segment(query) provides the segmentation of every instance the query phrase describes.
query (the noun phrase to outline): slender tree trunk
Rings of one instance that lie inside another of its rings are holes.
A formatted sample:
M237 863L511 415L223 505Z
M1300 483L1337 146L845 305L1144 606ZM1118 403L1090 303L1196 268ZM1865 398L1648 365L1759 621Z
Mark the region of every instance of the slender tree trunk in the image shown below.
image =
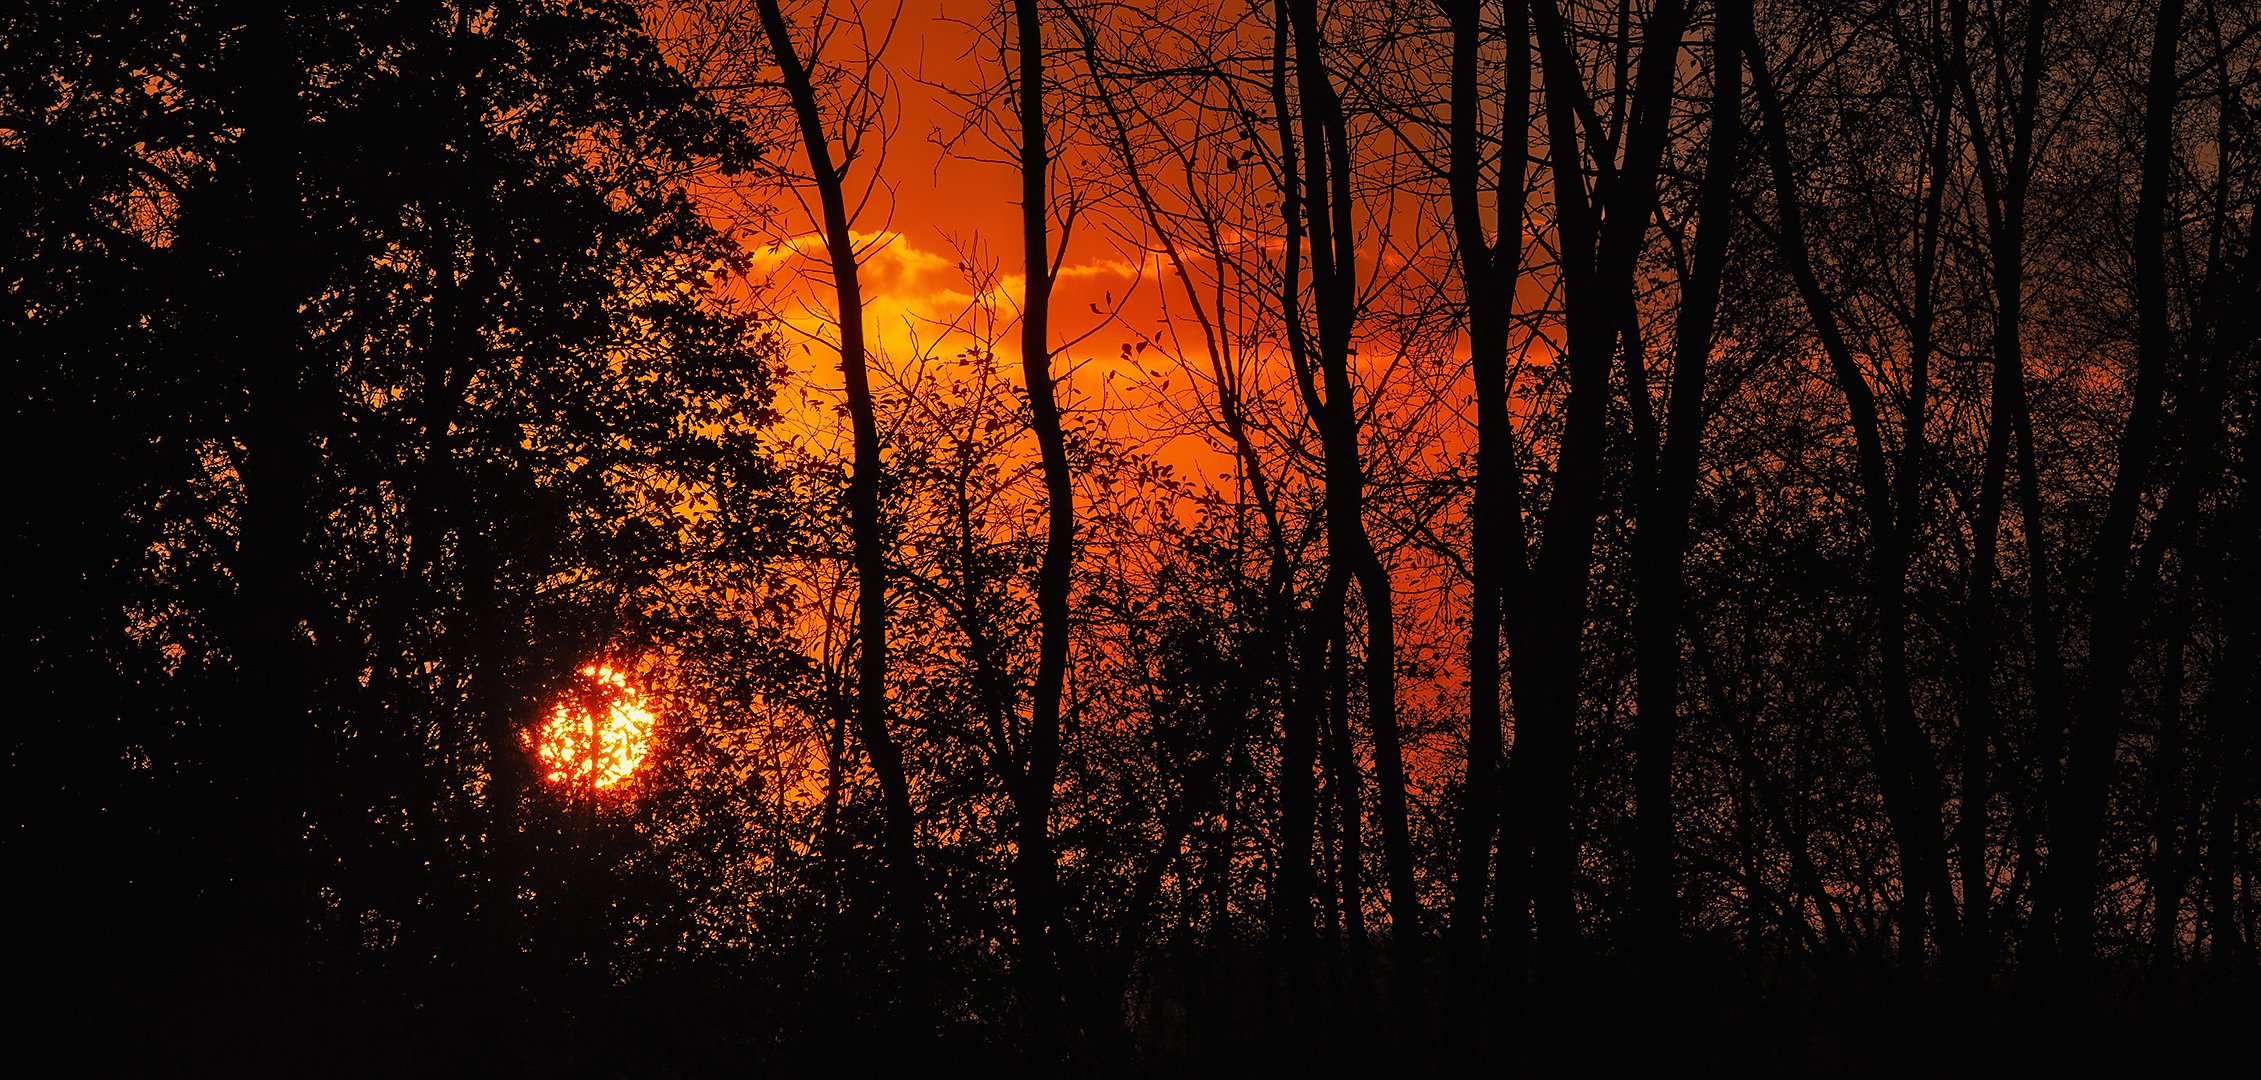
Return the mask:
M1053 938L1060 912L1050 821L1060 750L1060 728L1068 645L1068 600L1074 532L1074 507L1063 425L1050 366L1049 321L1052 271L1048 234L1050 154L1044 96L1045 60L1039 0L1015 0L1012 6L1016 47L1025 293L1021 313L1021 344L1024 379L1040 453L1047 508L1046 542L1037 575L1038 655L1016 807L1018 821L1015 872L1024 982L1033 1018L1040 1026L1039 1039L1060 1037L1058 950Z
M1883 718L1876 746L1879 778L1901 865L1907 900L1901 904L1903 956L1921 956L1927 906L1950 953L1955 939L1954 905L1947 867L1937 766L1930 743L1917 725L1909 677L1905 580L1909 539L1897 523L1875 396L1844 338L1816 274L1803 229L1782 106L1761 52L1753 49L1751 69L1767 135L1766 145L1779 209L1781 244L1792 276L1847 405L1848 418L1853 429L1861 498L1871 537L1870 591L1877 624Z
M2251 719L2261 702L2256 700L2256 673L2261 671L2261 632L2252 605L2233 605L2223 616L2223 650L2215 665L2206 719L2215 771L2206 831L2205 873L2208 902L2209 959L2215 984L2228 992L2251 973L2252 942L2239 923L2240 873L2246 853L2239 828L2252 787L2255 739ZM2241 488L2227 535L2241 538L2261 534L2261 425L2247 425L2241 450ZM2225 552L2222 596L2250 596L2261 584L2261 553L2248 545Z
M1959 0L1952 6L1951 72L1976 150L1992 255L1995 310L1993 373L1978 522L1975 535L1970 607L1962 649L1966 704L1962 734L1962 788L1958 822L1965 975L1975 992L1983 989L1991 963L1987 929L1993 889L1987 865L1989 780L1987 763L1997 724L1993 693L1994 590L1998 571L1999 532L2012 436L2022 430L2020 459L2030 456L2030 424L2020 424L2025 417L2023 319L2026 201L2030 183L2048 11L2046 5L2034 4L2027 13L2019 79L2006 125L2011 139L2006 158L1998 159L1981 109L1965 43L1969 38L1967 4ZM2038 494L2027 505L2029 531L2038 527Z
M1324 699L1324 623L1330 610L1339 622L1342 570L1332 565L1297 636L1300 641L1293 706L1283 718L1280 785L1281 819L1272 903L1275 932L1283 946L1285 975L1289 983L1290 1037L1294 1046L1305 1049L1312 1010L1311 904L1314 891L1312 849L1316 828L1315 771L1318 765L1318 734ZM1281 147L1281 217L1285 234L1279 300L1299 392L1310 415L1319 413L1308 339L1301 317L1302 255L1305 228L1298 137L1290 108L1289 18L1286 0L1274 0L1270 87L1276 136Z
M1975 938L1982 933L1991 886L1986 864L1987 844L1988 754L1997 719L1994 692L1995 589L2004 483L2012 425L2007 400L2008 365L1998 346L1974 538L1968 607L1960 650L1964 693L1961 739L1961 777L1957 839L1966 938L1973 951L1978 948ZM1965 956L1966 962L1981 963L1976 957Z
M1370 935L1365 919L1363 814L1362 778L1353 754L1347 632L1341 614L1338 590L1335 618L1327 623L1326 705L1324 714L1323 753L1335 814L1333 832L1338 844L1331 904L1341 921L1347 969L1347 996L1351 1015L1366 1015L1373 984Z
M1569 390L1551 500L1546 507L1529 595L1509 607L1510 677L1516 711L1518 766L1530 840L1537 975L1542 995L1556 995L1571 984L1578 933L1574 901L1576 864L1572 825L1576 727L1594 544L1606 478L1612 370L1625 326L1621 313L1656 202L1658 169L1667 137L1670 96L1688 11L1683 3L1660 2L1646 18L1623 138L1603 144L1599 131L1589 130L1582 150L1579 121L1593 111L1569 32L1555 0L1534 0L1531 9L1543 83L1561 269ZM1585 165L1590 152L1598 174L1589 190Z
M432 334L423 363L422 418L425 452L415 496L428 531L418 535L421 562L434 563L449 542L460 568L462 621L454 646L466 674L464 702L490 777L485 790L487 878L476 925L489 961L500 971L520 962L521 914L520 888L533 863L532 846L524 831L524 801L537 776L519 737L524 685L518 658L527 655L521 627L515 627L498 585L506 570L505 550L479 526L481 514L465 454L473 426L464 422L465 389L489 361L478 331L478 310L494 282L484 259L466 264L458 253L478 230L465 219L475 211L476 181L466 181L431 209L432 236L425 255L430 261ZM454 127L458 132L473 119L458 115Z
M1673 754L1677 734L1686 549L1702 439L1707 367L1725 267L1740 139L1742 83L1741 34L1749 19L1739 0L1721 0L1713 36L1711 129L1701 184L1692 268L1682 286L1664 434L1638 489L1633 559L1636 591L1633 614L1637 672L1635 790L1635 900L1650 977L1668 981L1677 959L1680 902L1674 869ZM1633 408L1648 410L1648 401L1634 401Z
M2153 847L2149 876L2153 910L2150 940L2153 968L2160 973L2170 972L2179 961L2181 913L2188 882L2181 832L2185 811L2185 767L2187 739L2185 728L2185 647L2190 621L2187 613L2194 598L2185 587L2164 643L2158 709L2157 755L2152 774L2155 797L2151 827Z
M861 282L843 185L816 101L808 64L804 65L776 0L757 0L758 13L792 106L818 194L825 242L838 308L841 363L851 421L855 460L849 493L850 525L857 578L857 675L854 712L858 737L869 755L881 788L890 898L909 977L906 989L914 1012L924 1004L927 953L924 891L916 844L916 827L905 764L889 727L887 691L887 552L880 512L881 449L869 379Z
M1374 744L1379 821L1389 899L1396 1011L1409 1048L1426 1025L1422 967L1420 902L1415 887L1396 699L1396 657L1390 580L1364 525L1363 473L1349 360L1356 313L1356 265L1350 187L1351 164L1345 116L1320 45L1317 0L1296 0L1287 6L1301 119L1303 160L1302 214L1308 229L1314 303L1318 326L1316 357L1326 390L1317 419L1325 457L1327 533L1330 559L1347 570L1359 588L1366 625L1365 687L1370 734Z
M1484 100L1479 59L1483 35L1479 0L1454 0L1450 12L1453 34L1450 194L1466 309L1477 412L1476 472L1471 510L1470 715L1452 923L1458 998L1472 1008L1479 999L1484 914L1494 842L1501 819L1501 605L1508 590L1519 591L1525 545L1507 383L1510 318L1520 277L1523 237L1524 146L1530 79L1527 17L1521 4L1511 3L1498 162L1492 187L1497 214L1488 239L1482 212L1484 150L1479 129Z
M239 185L225 194L234 250L220 282L222 340L242 374L244 391L236 437L241 441L239 534L233 569L238 589L235 645L246 708L221 720L223 752L259 778L231 803L240 818L224 826L236 864L223 871L241 892L233 911L254 968L276 977L296 964L315 910L315 867L307 844L318 775L317 658L306 628L321 626L308 576L313 571L311 500L319 462L299 302L309 288L300 155L306 118L299 102L305 74L288 13L279 8L254 10L243 28L235 67L247 74L230 111L242 130Z
M2074 719L2064 779L2052 811L2050 857L2044 879L2057 920L2058 985L2069 1003L2083 1000L2093 957L2098 862L2105 811L2125 706L2124 696L2147 584L2130 580L2134 536L2143 496L2151 487L2153 459L2163 426L2165 386L2173 347L2167 277L2167 194L2173 150L2173 120L2183 0L2162 0L2156 20L2147 80L2140 187L2135 224L2137 354L2131 406L2114 481L2096 543L2092 583L2089 677L2083 704Z

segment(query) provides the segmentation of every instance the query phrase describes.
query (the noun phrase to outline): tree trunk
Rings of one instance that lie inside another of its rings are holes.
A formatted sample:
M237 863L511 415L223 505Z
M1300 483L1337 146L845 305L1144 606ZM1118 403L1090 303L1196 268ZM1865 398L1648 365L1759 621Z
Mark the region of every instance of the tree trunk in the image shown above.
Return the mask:
M1688 9L1678 2L1659 3L1646 20L1620 156L1592 130L1581 150L1580 118L1593 112L1568 29L1555 0L1537 0L1531 6L1542 76L1560 257L1569 389L1551 500L1545 510L1529 596L1512 606L1508 622L1519 770L1524 771L1538 982L1548 1001L1568 986L1575 970L1578 932L1574 902L1576 866L1572 824L1576 729L1595 538L1606 477L1612 370L1625 326L1622 314L1656 201L1658 168L1668 135L1670 96ZM1600 173L1589 191L1584 161L1590 152Z
M243 29L236 67L247 75L230 110L241 127L240 182L224 195L233 249L220 279L222 341L242 373L244 392L236 437L241 440L239 535L233 569L238 587L234 640L246 709L221 721L223 752L259 778L234 798L224 846L238 861L224 871L238 890L239 939L252 950L250 968L274 979L296 964L315 910L316 869L307 845L319 776L315 647L307 628L321 628L311 587L314 483L319 461L299 304L310 287L300 159L306 118L299 102L305 73L288 15L280 9L254 12Z
M1524 537L1507 384L1510 318L1520 277L1523 236L1524 145L1530 78L1527 17L1521 4L1513 4L1504 84L1507 100L1499 134L1501 155L1492 189L1498 206L1490 240L1482 221L1483 153L1479 129L1483 102L1480 82L1481 2L1456 0L1451 7L1453 46L1450 194L1466 310L1477 413L1476 471L1471 509L1470 712L1452 923L1458 1000L1473 1008L1479 999L1485 909L1493 847L1501 819L1501 604L1508 591L1520 592Z
M2083 1000L2093 956L2098 860L2105 812L2124 713L2124 696L2147 584L2130 580L2133 539L2144 493L2151 488L2153 459L2163 426L2164 394L2172 348L2167 275L2167 197L2173 146L2172 116L2177 94L2177 59L2184 0L2162 0L2155 25L2147 82L2141 173L2134 237L2136 276L2137 360L2130 411L2093 564L2089 674L2085 698L2074 720L2064 779L2051 813L2051 856L2043 881L2056 917L2057 983L2068 1002Z
M1317 0L1294 0L1288 10L1301 121L1303 164L1302 214L1308 230L1317 336L1316 360L1324 380L1324 399L1317 417L1325 461L1328 558L1348 571L1360 590L1366 627L1365 686L1370 734L1374 745L1379 817L1392 927L1394 997L1401 1035L1411 1047L1425 1026L1420 907L1415 885L1396 704L1394 618L1388 574L1364 526L1363 474L1349 361L1356 314L1356 265L1350 187L1351 165L1345 116L1319 43Z
M1670 980L1679 940L1680 901L1674 868L1673 755L1677 735L1683 605L1690 510L1697 478L1705 410L1706 371L1725 268L1740 139L1742 82L1741 35L1749 17L1738 0L1721 0L1713 34L1711 128L1700 193L1691 276L1682 284L1663 444L1646 455L1636 502L1634 627L1636 666L1634 888L1645 962L1652 980ZM1647 411L1649 402L1638 399L1631 407Z
M2157 755L2152 771L2155 796L2151 826L2153 850L2149 870L2152 907L2151 962L2156 972L2165 976L2179 961L2180 917L2188 881L2181 837L2187 787L2184 775L2186 748L2184 693L2185 646L2189 628L2188 607L2194 600L2186 587L2168 629L2163 652L2158 709Z
M1055 853L1049 829L1060 750L1060 727L1068 644L1068 600L1074 531L1074 508L1063 426L1050 366L1049 307L1052 279L1048 233L1050 155L1044 97L1045 66L1041 18L1037 0L1013 0L1017 65L1025 296L1021 312L1021 343L1024 380L1040 452L1047 507L1046 541L1037 576L1038 658L1016 800L1018 827L1015 873L1023 982L1041 1050L1068 1033L1062 1028L1058 952L1053 938L1060 911Z
M833 276L839 323L841 364L851 420L855 463L849 491L850 524L858 582L857 609L858 664L854 712L858 737L870 756L881 790L890 900L907 966L906 997L914 1013L925 1005L927 953L924 892L916 845L916 827L906 769L889 727L887 692L887 559L879 507L881 451L869 379L860 275L843 188L814 94L808 65L802 62L776 0L757 0L759 15L795 115L818 194L827 253Z
M1339 612L1343 576L1339 567L1330 566L1318 597L1296 635L1300 643L1292 706L1282 720L1281 817L1272 905L1275 933L1282 945L1285 972L1289 985L1289 1037L1295 1046L1307 1045L1315 967L1311 954L1312 900L1315 887L1312 852L1317 826L1315 779L1325 686L1325 612ZM1276 137L1281 147L1281 216L1285 235L1279 301L1298 390L1309 413L1319 412L1308 338L1300 318L1301 262L1305 230L1298 139L1291 111L1287 0L1274 0L1270 88Z
M2023 315L2027 193L2030 185L2047 22L2047 7L2035 4L2028 12L2018 82L2006 125L2010 139L2006 159L1998 160L1982 113L1966 45L1969 36L1967 4L1959 0L1952 8L1951 70L1976 151L1990 241L1995 312L1993 372L1987 441L1982 467L1979 519L1975 532L1970 609L1961 650L1965 685L1960 812L1958 823L1964 952L1961 962L1973 991L1982 991L1991 962L1987 927L1993 890L1987 866L1989 777L1989 752L1997 724L1993 693L1994 591L1998 570L1999 532L2012 436L2019 432L2021 465L2030 459L2030 425L2025 423ZM2029 534L2039 528L2038 493L2024 500ZM2029 547L2029 558L2045 557L2043 549ZM1903 476L1921 462L1903 463ZM2033 581L2046 582L2045 567Z
M1883 717L1875 742L1879 779L1900 862L1906 898L1901 907L1902 956L1921 956L1927 904L1944 945L1952 952L1956 926L1947 869L1937 763L1915 716L1908 667L1905 582L1909 539L1897 524L1875 397L1847 344L1813 268L1811 251L1804 236L1783 110L1762 53L1754 49L1749 62L1767 133L1767 147L1780 216L1780 240L1790 271L1843 396L1855 438L1860 491L1871 540L1870 593L1877 623Z

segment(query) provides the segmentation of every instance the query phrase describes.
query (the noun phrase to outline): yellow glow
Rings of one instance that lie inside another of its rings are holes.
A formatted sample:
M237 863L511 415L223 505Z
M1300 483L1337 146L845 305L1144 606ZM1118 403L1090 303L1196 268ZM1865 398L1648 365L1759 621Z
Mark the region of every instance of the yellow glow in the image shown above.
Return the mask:
M609 788L628 780L648 755L655 718L640 691L630 684L625 674L605 664L592 664L579 669L583 680L553 706L532 742L547 781L553 784Z

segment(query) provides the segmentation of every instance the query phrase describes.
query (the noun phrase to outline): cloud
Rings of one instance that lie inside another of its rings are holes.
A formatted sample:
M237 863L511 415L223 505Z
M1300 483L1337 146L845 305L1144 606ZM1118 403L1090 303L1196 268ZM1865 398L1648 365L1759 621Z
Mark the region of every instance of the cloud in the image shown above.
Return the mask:
M949 357L976 345L991 349L1008 368L1019 364L1018 320L1025 276L1006 271L986 248L965 251L925 247L899 231L850 233L858 251L867 345L879 363L905 364L923 357ZM835 288L820 236L810 233L786 239L755 254L754 273L768 280L773 311L813 362L795 366L819 386L837 387L838 318ZM1070 263L1060 269L1054 299L1054 341L1068 340L1093 328L1129 302L1136 283L1156 281L1154 270L1113 258ZM1094 337L1094 354L1113 354L1113 338Z

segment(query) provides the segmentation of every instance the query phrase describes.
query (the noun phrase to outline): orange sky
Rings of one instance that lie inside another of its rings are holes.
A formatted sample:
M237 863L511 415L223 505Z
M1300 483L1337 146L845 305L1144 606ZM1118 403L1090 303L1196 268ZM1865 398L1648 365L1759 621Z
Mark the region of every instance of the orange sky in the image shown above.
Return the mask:
M958 114L967 106L952 93L974 91L997 72L999 42L970 24L999 5L961 0L903 0L900 17L880 56L892 77L893 136L884 146L884 157L858 162L849 176L854 194L878 167L884 181L854 225L866 253L863 277L868 326L884 362L899 363L920 351L935 352L942 326L961 320L975 293L960 263L987 264L1000 275L995 284L1009 320L1022 282L1019 172L996 154L976 135L962 141L963 152L944 145L965 132ZM1134 263L1095 229L1085 228L1072 238L1053 304L1056 346L1102 324L1090 305L1112 306L1106 298L1137 303L1140 290ZM799 259L783 252L767 267L783 272L771 280L791 325L813 334L830 318L829 285L795 272L812 270L808 257L822 258L806 208L780 203L782 231L802 233ZM1062 361L1112 358L1123 334L1098 334ZM1003 325L996 350L1013 369L1019 361L1017 328ZM875 39L894 5L886 0L864 0ZM860 50L843 32L823 60L843 64ZM820 382L837 383L837 377L811 372Z
M860 0L866 20L833 33L820 59L825 66L857 68L864 48L875 47L891 81L887 94L893 130L883 154L857 162L848 174L851 207L876 168L882 180L854 224L862 248L867 327L879 369L897 371L916 356L953 356L968 338L946 338L945 326L964 328L977 293L961 265L995 271L994 353L1017 386L1020 355L1016 314L1022 279L1019 171L989 133L966 131L967 97L1000 80L1005 40L984 21L1004 6L994 0L902 0L891 36L885 29L895 0ZM1110 431L1132 440L1181 472L1229 482L1233 462L1216 448L1223 435L1187 436L1182 421L1208 406L1210 370L1201 335L1159 251L1144 251L1087 215L1070 237L1052 302L1054 369L1070 417L1104 418ZM777 232L793 238L757 263L757 277L767 273L772 305L809 348L794 358L796 372L812 391L838 392L837 359L824 348L833 319L830 287L813 220L813 202L777 201ZM1467 393L1452 391L1453 372L1404 373L1400 360L1369 349L1359 360L1374 393L1384 379L1418 378L1431 385L1381 391L1426 413L1427 445L1396 446L1392 452L1450 456L1466 445ZM1285 360L1264 374L1283 402L1290 400ZM837 418L810 416L799 426L821 443ZM822 2L787 3L787 17L804 23ZM1278 244L1280 222L1260 219L1246 224ZM1404 223L1425 207L1409 200L1392 240L1404 244ZM835 16L851 16L858 0L832 0ZM779 136L777 146L799 162L799 141ZM1366 273L1380 269L1371 251ZM1143 337L1156 347L1136 350Z
M892 79L888 95L894 127L883 157L859 161L850 175L851 200L877 169L883 182L854 225L866 252L863 278L868 330L884 367L920 354L950 356L957 350L938 340L943 326L963 318L976 292L959 266L966 260L995 269L1002 324L994 350L1017 384L1019 340L1013 317L1022 279L1018 168L980 133L966 134L967 96L1001 80L1006 40L986 21L1004 7L998 0L829 0L835 14L865 11L861 40L849 29L834 33L821 60L847 66L871 43ZM1208 380L1208 357L1160 251L1141 251L1089 217L1070 237L1051 308L1056 377L1063 378L1066 410L1101 410L1135 425L1140 403L1166 394L1169 413L1196 408L1186 389ZM1472 435L1470 395L1451 356L1437 358L1454 370L1407 372L1405 359L1387 354L1371 345L1358 360L1366 393L1433 415L1416 422L1433 445L1396 445L1396 453L1457 455ZM764 263L779 310L803 334L821 334L831 320L830 290L824 272L810 208L780 200L780 232L801 234L793 248ZM1408 185L1379 205L1364 207L1392 246L1387 256L1371 245L1362 252L1361 274L1368 282L1414 258L1434 261L1444 237L1435 216L1440 203ZM1182 468L1213 474L1231 464L1182 436L1153 449ZM801 368L815 386L837 387L836 361ZM1283 226L1261 215L1246 223L1276 246ZM1544 282L1538 272L1526 275L1526 303L1539 303ZM789 18L805 19L826 0L786 4ZM1144 336L1157 346L1127 363L1120 354ZM1169 378L1180 361L1193 370ZM784 146L799 160L797 139ZM883 28L899 9L891 35Z
M1005 375L1018 385L1018 327L1012 322L1021 284L1019 176L1007 155L977 136L946 146L963 132L963 97L1001 74L1000 37L971 24L1002 7L993 0L903 0L899 21L881 56L890 75L893 134L878 165L883 183L857 220L869 330L880 371L901 372L919 356L949 358L965 345L966 312L977 303L962 262L995 268L995 352ZM1204 438L1160 431L1198 407L1188 386L1208 392L1207 358L1196 326L1167 324L1162 303L1183 307L1178 285L1162 276L1159 254L1141 253L1094 223L1086 223L1072 236L1053 299L1054 347L1082 338L1054 360L1070 421L1105 416L1109 430L1222 492L1232 491L1234 462ZM1459 669L1466 633L1454 624L1464 605L1457 576L1427 545L1452 543L1459 510L1448 504L1389 502L1388 485L1406 481L1405 491L1437 490L1426 481L1455 472L1472 433L1465 366L1451 353L1416 360L1370 347L1359 358L1364 396L1382 393L1391 416L1366 437L1378 498L1373 527L1400 580L1400 645L1435 675L1403 684L1407 707L1456 714L1466 707ZM789 239L757 262L756 277L767 276L771 305L802 340L791 361L798 384L781 396L789 438L844 456L848 424L832 404L841 380L832 340L831 291L810 211L789 195L778 198L776 232ZM1400 190L1396 205L1365 209L1389 220L1402 267L1405 245L1436 241L1433 200ZM1458 756L1455 747L1410 746L1416 776L1440 777ZM1173 329L1184 350L1180 358L1161 346L1125 362L1120 349L1143 333L1162 339ZM851 62L863 47L852 28L837 32L822 59L830 65ZM1291 424L1300 422L1282 358L1267 374ZM894 2L864 0L874 17L861 25L876 43ZM868 157L849 174L851 206L876 163ZM799 161L799 140L781 132L772 143ZM816 4L787 3L788 17L805 19ZM1369 275L1387 267L1371 250L1361 271ZM1247 223L1276 238L1282 228L1276 220Z

